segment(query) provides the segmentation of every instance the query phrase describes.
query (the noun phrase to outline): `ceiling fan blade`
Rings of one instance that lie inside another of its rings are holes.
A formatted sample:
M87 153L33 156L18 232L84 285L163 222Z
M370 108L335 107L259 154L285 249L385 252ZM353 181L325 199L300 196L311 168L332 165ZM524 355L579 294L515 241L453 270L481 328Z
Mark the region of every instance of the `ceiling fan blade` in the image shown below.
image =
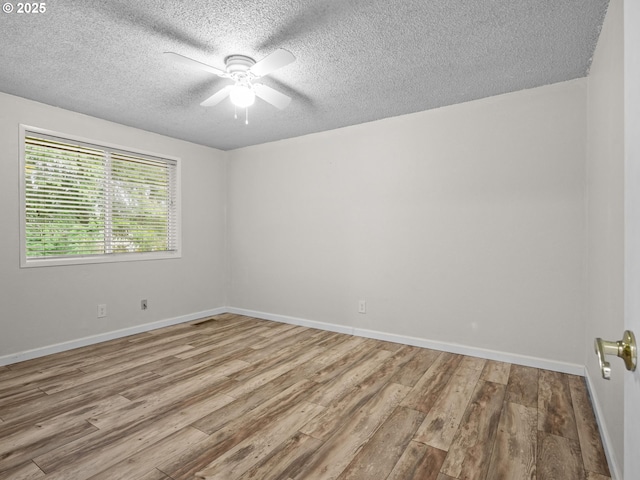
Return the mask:
M230 93L232 85L228 85L220 90L200 104L202 106L208 107L209 106L215 106L227 97Z
M197 61L179 54L172 52L164 52L165 55L169 57L174 61L192 67L198 68L213 74L220 76L225 76L226 72L224 71Z
M261 77L266 75L295 61L295 56L289 51L282 49L278 49L252 66L249 70L251 73L257 77Z
M257 96L281 110L287 107L291 101L291 97L288 96L274 89L263 84L254 84L254 89Z

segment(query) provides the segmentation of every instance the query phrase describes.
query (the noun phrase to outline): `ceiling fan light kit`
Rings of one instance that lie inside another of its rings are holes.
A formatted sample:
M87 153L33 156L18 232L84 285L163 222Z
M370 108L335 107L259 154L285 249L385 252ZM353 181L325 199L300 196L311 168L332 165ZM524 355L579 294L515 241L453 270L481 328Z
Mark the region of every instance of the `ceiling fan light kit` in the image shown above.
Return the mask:
M231 102L236 106L240 108L246 108L252 105L255 101L256 94L250 86L246 85L236 84L231 89L229 94Z
M226 86L201 103L202 106L215 106L228 96L235 107L242 108L247 108L255 102L256 96L279 109L285 109L291 101L290 97L266 85L252 82L257 79L267 75L274 71L291 63L295 60L295 56L287 50L279 49L258 62L249 56L233 54L225 58L225 70L221 70L173 52L164 52L175 61L196 67L224 78L231 79L235 84Z

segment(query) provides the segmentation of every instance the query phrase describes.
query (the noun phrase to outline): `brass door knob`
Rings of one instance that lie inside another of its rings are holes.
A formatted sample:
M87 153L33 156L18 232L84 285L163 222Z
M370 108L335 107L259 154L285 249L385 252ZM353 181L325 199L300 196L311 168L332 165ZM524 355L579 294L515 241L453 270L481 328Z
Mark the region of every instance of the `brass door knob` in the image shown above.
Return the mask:
M598 357L599 362L603 378L609 380L611 373L610 363L605 358L606 355L614 355L623 359L627 370L635 371L637 364L637 348L634 333L628 330L624 332L623 339L619 341L607 341L600 338L595 338L595 351Z

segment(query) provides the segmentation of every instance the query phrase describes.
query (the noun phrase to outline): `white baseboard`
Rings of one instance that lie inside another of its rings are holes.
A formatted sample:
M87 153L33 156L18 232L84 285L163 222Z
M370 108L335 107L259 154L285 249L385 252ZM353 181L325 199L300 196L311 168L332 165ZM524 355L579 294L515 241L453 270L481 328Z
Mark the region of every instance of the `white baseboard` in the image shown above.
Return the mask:
M610 471L612 480L623 480L621 465L618 464L614 455L611 449L612 442L604 417L599 399L598 399L596 391L593 387L593 382L588 370L585 368L585 377L587 388L589 392L596 419L601 435L602 441Z
M510 353L427 339L353 327L330 323L233 307L220 307L218 308L113 331L3 356L0 356L0 366L19 362L77 348L186 322L209 316L225 313L231 313L245 315L263 319L341 333L382 340L488 359L583 376L585 372L582 365L568 363Z
M19 362L81 347L128 336L190 321L209 316L225 313L233 313L290 324L387 341L443 351L538 368L546 369L581 376L585 375L584 366L580 365L556 361L510 353L427 339L353 327L336 324L232 307L220 307L218 308L163 320L82 338L21 352L11 354L0 357L0 366Z
M560 372L574 375L583 376L585 370L583 365L557 361L511 353L492 350L445 342L430 340L416 337L399 335L390 333L310 320L232 307L226 307L229 313L239 314L274 321L341 333L387 341L471 356Z
M48 355L94 344L128 336L195 320L204 317L226 313L228 310L224 307L218 308L153 322L104 333L69 341L21 352L0 356L0 366L7 365Z
M282 315L250 310L246 309L231 307L227 307L227 312L230 313L252 317L284 323L302 326L340 333L355 335L352 327L336 324L316 321Z

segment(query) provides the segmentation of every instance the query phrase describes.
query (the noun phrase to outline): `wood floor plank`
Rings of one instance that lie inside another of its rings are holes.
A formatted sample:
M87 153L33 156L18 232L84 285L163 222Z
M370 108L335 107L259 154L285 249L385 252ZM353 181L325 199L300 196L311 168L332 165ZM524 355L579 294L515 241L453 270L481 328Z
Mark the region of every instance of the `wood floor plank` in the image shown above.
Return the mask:
M277 480L285 478L289 478L297 474L307 462L308 457L322 445L321 441L299 432L292 436L289 440L277 446L271 453L242 475L238 480Z
M286 364L292 361L307 350L312 349L320 354L325 351L322 347L318 346L314 338L306 335L293 342L280 345L275 349L270 348L258 349L254 349L251 347L245 351L244 357L238 357L248 363L247 368L229 376L239 382L243 382L255 376L278 367Z
M592 472L587 472L586 480L611 480L611 477L599 474Z
M289 345L297 339L302 339L308 337L313 336L314 332L310 329L305 327L292 325L293 328L289 328L286 330L273 335L273 329L258 336L262 337L252 343L251 348L256 350L268 348L277 348L277 346L284 346Z
M233 447L220 456L195 475L195 479L212 480L227 480L231 478L237 478L270 454L281 444L294 435L298 429L322 411L325 407L315 404L309 403L305 401L295 405L292 409L284 413L277 422L273 422L266 427Z
M488 361L482 358L470 356L462 356L461 362L459 364L459 368L463 368L473 370L477 370L482 372L486 365Z
M68 409L63 410L54 415L50 415L36 421L29 417L11 421L4 422L0 439L0 450L4 449L1 445L10 444L14 446L21 444L28 445L29 438L39 441L47 436L48 431L53 435L58 436L60 432L74 425L83 425L95 414L100 414L117 408L122 405L130 403L127 399L116 394L108 397L101 398L91 401L84 402L80 405L76 404L71 404ZM35 450L34 444L25 448L33 454ZM48 442L47 446L54 448L55 442Z
M414 440L431 446L440 450L448 451L469 403L474 392L482 370L459 367L445 386L414 437Z
M188 359L200 355L215 352L222 347L229 346L234 349L238 349L242 347L250 348L251 345L256 342L256 337L268 329L265 327L260 328L251 326L246 328L241 331L229 331L217 332L209 336L202 335L196 340L190 343L193 349L177 354L176 357L182 359Z
M352 460L356 454L369 438L389 416L408 393L411 388L398 384L387 384L382 390L356 413L345 421L342 428L324 442L326 443L309 457L307 465L293 478L296 480L331 480L336 479Z
M70 368L54 368L43 371L40 370L21 375L14 376L11 378L0 378L0 394L6 394L16 389L30 389L37 385L39 389L47 382L60 378L72 377L79 375L84 375L82 371L74 367Z
M572 439L550 434L539 430L538 435L538 450L539 454L537 464L537 480L585 480L586 474L583 467L579 444L577 440Z
M41 368L27 369L13 369L9 368L10 366L4 368L4 370L0 372L0 381L4 381L18 377L24 376L24 375L32 372L33 371L41 371Z
M78 424L83 424L96 415L100 415L131 403L130 401L121 396L116 394L78 407L60 414L54 417L35 423L27 421L18 423L12 422L7 422L3 427L0 439L0 458L3 458L7 451L7 446L15 447L19 445L29 445L30 439L36 441L60 431Z
M124 373L107 377L85 384L70 391L65 391L54 394L36 398L19 405L12 406L3 412L3 417L9 424L25 422L33 423L45 420L113 395L118 390L114 390L115 385L121 388L127 388L132 385L147 381L158 377L157 375L147 372L128 375Z
M261 334L262 337L268 338L276 336L280 336L285 334L290 330L294 329L295 330L302 328L293 324L279 323L273 322L273 327L268 331Z
M155 465L174 457L187 450L197 443L205 439L207 435L197 429L190 427L186 427L179 430L147 448L142 450L120 462L104 470L90 479L92 480L137 479L145 476L154 476L157 478L168 478L165 474L155 469Z
M225 396L228 400L224 404L234 400L226 394L230 382L218 372L213 371L198 376L188 381L180 382L129 403L119 408L91 416L89 422L101 430L106 431L134 424L142 418L162 415L177 406L196 398L204 392L208 395L216 395Z
M490 360L488 360L486 364L482 373L481 379L485 381L490 381L506 385L508 384L509 376L511 365L510 363L501 362Z
M459 480L449 476L442 473L437 477L437 479L435 480Z
M188 426L207 412L214 411L230 401L231 397L220 395L211 397L204 391L202 395L193 398L171 413L158 417L143 419L136 423L87 436L80 441L71 442L34 459L37 465L46 472L48 480L84 480L124 460L159 441L166 438L175 432Z
M274 343L259 349L255 349L252 345L242 358L255 366L255 369L265 368L267 362L272 361L282 360L283 357L294 354L302 349L313 346L327 349L331 346L335 346L345 340L344 338L337 341L330 341L326 343L324 342L331 338L335 338L332 332L315 333L312 329L308 329L307 332L295 334L295 336L287 337L279 341L278 337L268 339Z
M164 350L168 350L174 347L189 345L191 341L197 338L198 332L193 329L186 326L180 330L169 331L163 334L158 334L147 338L143 341L136 342L134 337L123 344L118 345L111 349L101 351L101 357L103 362L107 362L109 366L113 366L142 358L149 354ZM101 367L95 363L85 367L82 367L84 371L91 372L97 370ZM129 354L125 357L120 354L125 349Z
M237 314L228 312L220 314L203 317L189 322L187 324L192 326L196 326L212 324L221 324L223 325L230 322L234 321L238 322L238 319L242 317ZM252 318L251 316L246 318Z
M405 370L411 367L411 363L420 349L416 347L406 345L399 349L386 361L381 365L389 365L397 371L388 379L392 383L399 383L392 380L398 377L397 373Z
M342 368L349 368L344 366L349 360L343 359L346 355L358 350L360 355L365 355L365 352L372 350L374 346L367 344L366 339L345 335L336 334L339 336L337 340L332 336L325 337L316 345L323 348L323 353L315 357L307 363L304 367L309 378L319 383L329 380L335 376L340 374Z
M584 379L576 376L569 376L569 384L579 440L584 466L587 471L603 475L604 476L610 476L607 462L596 420L591 404Z
M48 472L58 469L75 459L79 459L91 453L108 451L114 453L127 455L135 452L135 447L144 448L145 442L153 440L155 434L161 434L161 426L175 418L176 425L189 419L194 422L199 416L201 407L206 413L211 412L214 406L218 408L225 403L231 401L231 397L213 397L217 392L215 383L210 386L206 381L206 376L201 376L191 386L181 385L176 386L173 396L160 396L160 400L148 402L133 402L123 408L101 413L97 412L88 419L102 429L96 434L85 437L82 442L71 442L46 454L36 457L38 465ZM128 441L127 434L134 437L132 450L125 448ZM213 373L209 373L213 383L218 377ZM169 428L177 428L172 423Z
M155 373L162 376L166 375L171 371L175 371L177 369L171 370L173 366L182 364L186 362L175 355L173 356L167 356L159 358L158 359L148 363L142 363L135 367L125 370L125 372L145 371Z
M178 331L183 331L189 329L200 321L197 319L190 322L182 323L175 324L164 328L151 330L146 332L143 332L142 335L150 335L154 337L157 337L165 335L170 335ZM140 334L138 334L131 337L128 337L129 341L134 341Z
M137 348L128 355L123 358L110 358L105 354L106 359L104 361L108 363L110 367L115 368L121 366L120 370L127 370L127 365L142 363L137 361L140 359L146 359L150 355L154 355L161 352L165 353L164 357L175 356L179 358L182 356L195 355L194 351L196 348L190 342L196 340L200 337L198 332L188 332L181 335L176 335L169 338L160 338L149 344L140 342L135 344ZM83 372L90 373L103 369L99 364L94 364L87 367L81 367ZM182 347L181 351L173 351L177 347ZM162 359L164 356L160 356L156 359ZM156 361L152 357L151 362ZM147 361L143 363L151 363Z
M536 479L537 445L537 409L514 403L507 402L503 408L494 447L492 453L487 478L494 480Z
M392 356L392 353L386 350L373 350L370 355L362 358L359 363L342 375L335 377L331 380L321 385L309 399L309 401L326 407L343 397L353 386L361 383L363 379L367 377L387 359Z
M378 349L384 350L388 351L392 353L397 353L400 349L404 348L405 345L400 343L388 341L381 340L377 340L376 344Z
M506 401L513 403L518 403L530 407L538 408L538 384L539 370L531 367L515 365L511 365L507 389Z
M207 439L173 461L160 464L158 468L176 480L180 479L191 480L196 473L200 471L221 455L241 442L252 436L254 431L259 431L273 422L279 421L284 413L300 402L304 401L309 392L318 387L316 383L309 380L303 380L283 390L268 401L262 403L252 410L236 418L211 434ZM198 425L197 421L192 425Z
M559 372L554 372L547 370L541 370L539 377L538 420L538 429L544 432L573 439L578 440L578 436L575 417L567 375Z
M342 424L345 418L349 418L358 411L369 401L388 383L393 383L391 379L395 378L398 371L405 369L409 361L413 358L415 352L411 347L400 350L382 364L374 371L337 401L333 403L321 414L304 426L301 431L315 438L324 440L334 433Z
M463 356L445 352L442 352L413 388L404 400L402 405L422 412L426 414L429 412L461 361Z
M233 338L238 342L247 337L247 334L251 333L258 335L270 330L270 326L263 322L258 321L248 322L235 322L219 323L221 322L194 325L192 331L199 335L188 343L195 347L199 347L223 342L226 344L226 339Z
M143 354L152 350L158 349L163 346L169 348L177 344L190 344L191 340L198 338L199 334L195 329L185 329L178 331L173 331L162 334L158 334L140 338L135 337L129 340L129 344L124 347L131 356ZM117 359L118 355L117 348L113 351L108 353L103 353L103 358L107 359L111 362ZM100 367L94 364L83 368L87 371L91 371Z
M422 377L427 370L433 363L440 354L440 352L430 349L426 349L415 347L411 347L416 350L415 354L403 369L399 370L391 380L392 382L407 386L413 387L418 380Z
M211 380L215 378L220 380L247 367L249 363L239 360L231 360L227 361L211 363L205 362L186 367L176 373L163 376L133 387L120 391L121 395L130 400L137 400L167 390L172 391L176 391L176 386L184 383L193 384L193 380L201 376L206 379ZM215 364L217 368L211 368Z
M0 397L0 418L3 414L3 410L16 406L19 408L26 402L33 399L42 397L47 395L43 391L37 388L32 388L30 387L25 389L20 388L16 388L13 392L9 391L4 395Z
M424 421L424 413L404 407L397 407L391 415L383 423L340 475L337 480L369 480L373 478L386 478L402 455L419 425Z
M450 353L231 314L222 314L23 362L0 368L0 480L32 479L57 480L115 479L122 480L193 480L199 471L205 477L233 480L381 479L394 480L540 480L610 480L590 400L582 378Z
M214 332L221 331L228 329L240 330L248 326L261 326L270 327L273 322L266 322L256 318L230 314L226 314L209 317L204 317L181 325L189 326L205 332L205 336ZM158 332L156 329L153 333Z
M159 360L148 365L146 369L165 377L175 374L181 374L184 370L197 365L208 365L212 367L223 364L228 361L235 360L241 360L246 362L247 353L251 351L249 347L239 343L217 347L213 347L209 350L200 353L183 359L182 354L172 357Z
M412 440L409 445L388 476L386 480L436 480L440 479L439 473L446 456L446 452Z
M101 344L90 345L58 353L54 355L49 355L27 360L8 366L12 372L17 371L22 373L60 366L68 366L77 362L86 362L93 363L103 360L99 353L113 349L116 344L126 344L126 339L119 339Z
M492 451L505 393L505 386L491 382L479 381L470 403L463 418L464 428L458 429L449 450L441 471L450 476L467 480L484 480L489 466L488 460Z
M8 470L0 471L0 479L13 480L37 480L45 478L44 472L32 461L28 461Z
M243 395L239 396L216 412L212 412L195 422L193 426L210 435L221 430L234 421L236 421L250 412L253 415L266 409L276 401L280 401L280 397L285 391L290 399L300 394L304 394L305 398L318 388L317 384L308 382L294 370L290 371L252 390L248 391ZM233 381L233 386L237 385L237 382Z
M344 344L328 351L326 355L323 354L325 367L315 373L311 378L314 382L322 383L332 379L342 374L350 369L352 365L357 364L359 360L367 355L377 347L374 340L353 337Z
M322 353L325 349L313 347L308 349L291 359L291 361L280 364L276 367L265 370L260 370L259 373L246 379L242 382L237 382L238 384L235 388L229 391L227 395L238 398L255 389L309 361Z
M122 477L118 480L172 480L170 477L157 469L153 469L139 477L134 478Z
M74 441L80 438L85 438L98 430L95 427L84 421L72 423L66 427L51 429L43 429L43 433L39 435L39 428L35 426L19 435L15 434L2 439L2 448L0 452L0 478L10 478L6 472L37 457Z
M180 345L172 348L147 355L143 358L136 358L114 365L110 365L96 371L79 376L75 376L72 378L51 384L47 383L43 388L46 394L51 394L75 387L84 384L99 380L107 376L114 375L126 370L130 367L143 365L165 357L172 356L178 353L191 349L192 347L188 345Z

